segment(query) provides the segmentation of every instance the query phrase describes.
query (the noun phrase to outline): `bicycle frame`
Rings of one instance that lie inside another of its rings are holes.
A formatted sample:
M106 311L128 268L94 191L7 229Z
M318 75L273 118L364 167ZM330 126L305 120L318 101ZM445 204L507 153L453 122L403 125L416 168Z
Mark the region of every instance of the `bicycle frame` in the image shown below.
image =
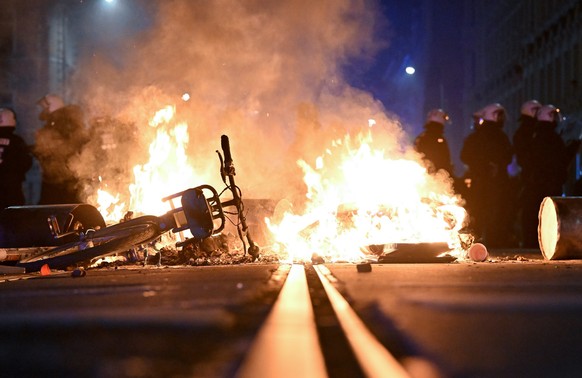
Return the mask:
M165 197L162 201L168 201L173 209L165 215L172 218L175 224L172 230L175 234L188 228L195 239L202 239L218 233L224 229L226 220L225 207L235 207L238 220L236 226L239 237L243 243L244 249L253 259L257 258L260 250L253 240L247 225L240 188L236 185L234 177L236 173L231 153L229 140L226 135L221 135L221 146L225 158L217 151L221 166L220 171L222 179L226 186L225 190L229 190L234 198L229 200L221 201L219 193L210 185L203 185ZM182 208L174 208L173 201L176 197L181 197ZM188 244L193 240L187 240L176 244L179 248ZM218 225L214 224L217 219Z
M253 241L246 223L241 192L234 179L235 172L228 137L224 134L221 138L221 145L225 158L217 151L221 164L220 173L226 188L219 194L211 185L201 185L166 197L162 200L170 203L171 210L160 217L145 215L128 221L105 227L101 216L95 217L98 211L90 205L66 205L83 207L84 213L88 212L94 216L84 221L78 219L74 227L60 227L56 216L52 213L65 205L45 206L34 206L14 208L8 208L0 212L0 232L2 228L2 219L7 219L7 224L12 217L2 217L2 213L13 213L17 211L24 211L34 214L41 214L37 220L44 223L47 228L43 235L50 235L36 245L26 244L26 234L32 233L28 224L20 224L19 228L11 228L12 233L21 234L17 241L0 239L0 259L5 256L3 261L10 262L21 260L19 265L25 265L27 260L36 270L39 266L39 260L65 245L78 245L79 256L95 258L111 254L102 247L95 250L94 256L86 246L91 240L92 235L97 234L101 237L108 234L123 231L125 227L134 227L141 224L155 224L157 237L168 231L179 233L188 229L193 237L176 243L176 247L184 247L194 242L219 233L224 229L227 217L224 208L233 207L238 220L235 224L240 238L244 246L245 253L249 253L254 260L258 257L259 248ZM221 201L220 195L228 190L232 193L233 199ZM182 207L175 207L174 201L179 198ZM147 243L151 242L152 235L148 235ZM96 232L92 229L96 227L100 229ZM35 259L34 264L30 260Z

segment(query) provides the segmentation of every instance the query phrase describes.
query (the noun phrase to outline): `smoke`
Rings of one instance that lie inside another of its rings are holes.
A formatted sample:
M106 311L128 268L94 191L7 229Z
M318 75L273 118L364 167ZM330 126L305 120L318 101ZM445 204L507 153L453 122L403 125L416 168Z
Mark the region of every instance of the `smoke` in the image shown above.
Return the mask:
M398 124L370 94L349 86L342 74L342 67L354 58L365 64L386 42L377 36L378 25L385 22L375 2L366 0L300 0L278 1L257 0L241 1L220 0L212 1L164 0L156 4L154 23L146 31L122 42L124 54L113 59L107 54L95 50L83 57L76 74L77 92L83 94L82 101L90 119L109 119L109 125L131 125L136 132L125 140L123 157L102 164L97 168L103 176L128 175L128 166L145 163L149 139L153 137L147 122L156 111L168 105L176 106L177 116L188 123L190 136L189 155L192 165L209 177L218 175L215 150L219 148L221 134L229 135L240 185L248 198L279 198L302 195L302 174L296 160L312 161L324 151L330 140L341 137L348 132L368 127L368 119L375 118L379 142L385 150L399 150L405 137ZM89 163L79 165L96 167L94 154L88 149L83 155ZM183 102L180 97L187 91L190 101ZM117 134L124 128L114 126Z

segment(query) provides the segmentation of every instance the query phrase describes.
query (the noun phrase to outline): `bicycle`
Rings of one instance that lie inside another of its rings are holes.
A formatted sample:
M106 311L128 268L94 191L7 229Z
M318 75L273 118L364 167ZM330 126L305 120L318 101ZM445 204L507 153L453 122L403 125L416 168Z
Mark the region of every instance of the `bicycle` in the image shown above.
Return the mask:
M5 261L18 259L15 265L24 268L26 272L39 271L43 265L48 264L51 269L62 269L98 258L127 251L138 246L154 242L163 234L170 231L177 233L189 229L193 237L176 243L176 248L185 247L195 242L219 233L224 229L227 220L231 221L237 229L237 233L243 244L244 251L257 260L260 250L251 237L246 221L241 189L235 183L235 168L231 153L229 138L225 135L221 135L221 146L224 156L217 150L220 163L220 175L226 187L219 193L211 185L202 185L162 198L171 204L171 210L161 216L145 215L110 226L92 228L105 223L94 219L76 222L70 220L67 229L62 233L54 216L48 218L48 230L58 245L27 248L0 245L0 251L4 251ZM229 191L233 199L222 200L221 197ZM182 206L175 208L173 201L179 197ZM236 221L231 220L232 215L236 216ZM229 207L235 210L228 211Z

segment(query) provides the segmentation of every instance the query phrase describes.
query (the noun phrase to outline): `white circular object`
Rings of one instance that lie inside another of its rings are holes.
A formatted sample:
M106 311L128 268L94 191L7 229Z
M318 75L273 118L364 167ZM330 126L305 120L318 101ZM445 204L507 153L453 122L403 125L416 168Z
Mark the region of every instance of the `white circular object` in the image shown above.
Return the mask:
M488 257L488 251L484 244L480 243L474 243L469 249L468 253L471 260L479 262L481 262L485 261Z

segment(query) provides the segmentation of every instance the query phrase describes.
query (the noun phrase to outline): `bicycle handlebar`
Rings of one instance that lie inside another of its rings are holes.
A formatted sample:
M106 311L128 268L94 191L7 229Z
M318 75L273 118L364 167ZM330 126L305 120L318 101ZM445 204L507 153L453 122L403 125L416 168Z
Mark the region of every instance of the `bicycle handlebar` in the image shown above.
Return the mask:
M243 234L245 235L248 242L249 242L248 252L255 260L259 253L259 248L253 241L247 226L244 211L244 206L237 186L234 178L235 174L235 170L231 153L229 140L227 135L221 135L221 145L224 155L224 160L223 165L221 168L221 173L223 180L228 176L228 183L227 185L233 196L233 200L226 202L229 205L233 205L236 207L240 224L239 233L240 237L244 244Z
M223 151L225 160L225 165L231 165L233 161L232 158L228 136L222 134L221 139L221 147Z

